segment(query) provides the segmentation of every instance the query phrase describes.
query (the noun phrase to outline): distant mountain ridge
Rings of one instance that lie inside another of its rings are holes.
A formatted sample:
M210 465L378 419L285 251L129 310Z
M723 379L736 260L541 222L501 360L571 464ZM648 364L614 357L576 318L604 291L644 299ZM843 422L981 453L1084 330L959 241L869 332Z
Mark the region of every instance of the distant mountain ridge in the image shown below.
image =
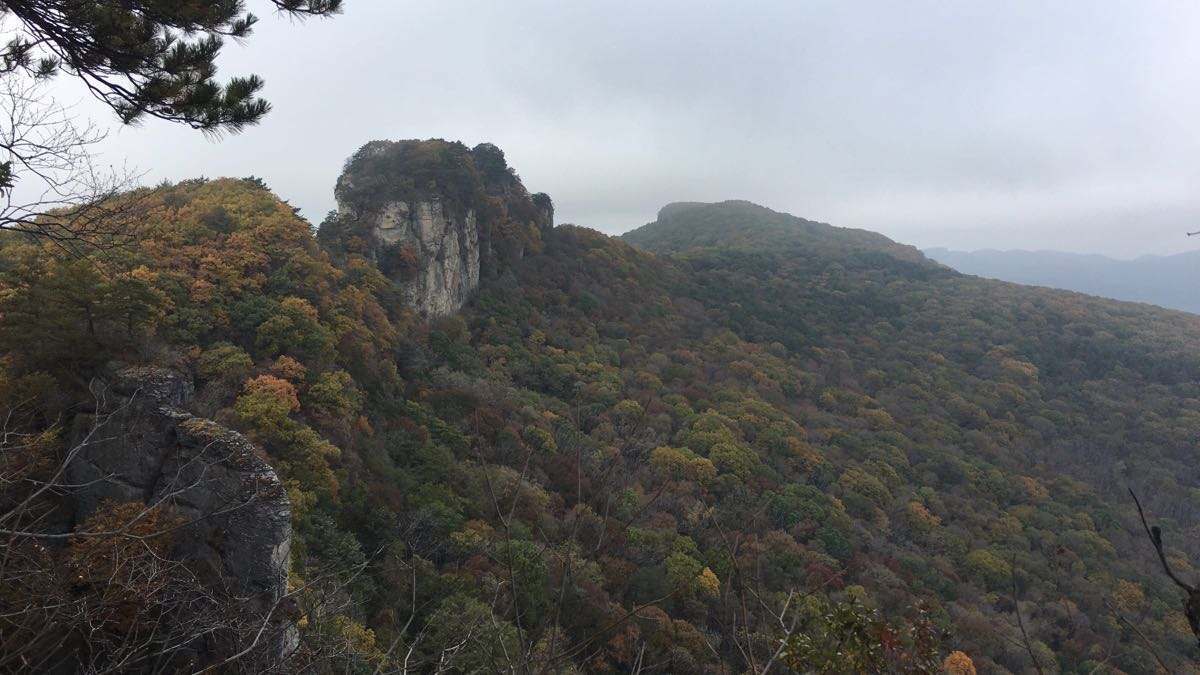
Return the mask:
M1131 260L1122 260L1095 254L1083 254L1055 251L996 250L958 251L941 248L931 248L923 251L927 257L963 273L1018 283L1064 289L1121 300L1147 303L1200 314L1200 250L1165 256L1144 256Z

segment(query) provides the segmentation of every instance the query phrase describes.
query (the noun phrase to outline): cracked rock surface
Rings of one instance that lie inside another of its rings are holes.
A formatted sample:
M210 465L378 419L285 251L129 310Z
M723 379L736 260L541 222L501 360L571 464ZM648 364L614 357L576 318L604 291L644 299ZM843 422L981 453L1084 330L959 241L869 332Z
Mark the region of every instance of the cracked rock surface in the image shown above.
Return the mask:
M109 417L90 438L86 436L96 417L88 414L76 419L75 442L84 444L66 469L69 482L78 487L73 497L75 523L83 522L105 501L123 502L134 501L170 508L187 523L174 537L173 557L187 561L207 576L249 600L257 611L270 607L285 595L292 533L290 501L277 474L246 437L211 420L197 417L182 409L194 393L192 383L185 375L162 368L137 366L120 369L107 385L100 413Z

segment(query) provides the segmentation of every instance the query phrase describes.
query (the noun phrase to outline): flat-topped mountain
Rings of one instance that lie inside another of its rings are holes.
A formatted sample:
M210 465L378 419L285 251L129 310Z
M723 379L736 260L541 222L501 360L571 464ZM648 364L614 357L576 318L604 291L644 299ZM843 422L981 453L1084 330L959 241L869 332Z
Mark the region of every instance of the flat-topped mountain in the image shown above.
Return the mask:
M866 230L838 227L805 219L742 200L731 200L713 203L679 202L669 204L660 210L656 220L622 235L622 239L636 246L657 253L674 253L697 248L721 247L739 249L755 249L804 248L818 253L839 254L855 251L871 251L884 252L900 259L917 262L925 258L915 247L899 244L880 234Z

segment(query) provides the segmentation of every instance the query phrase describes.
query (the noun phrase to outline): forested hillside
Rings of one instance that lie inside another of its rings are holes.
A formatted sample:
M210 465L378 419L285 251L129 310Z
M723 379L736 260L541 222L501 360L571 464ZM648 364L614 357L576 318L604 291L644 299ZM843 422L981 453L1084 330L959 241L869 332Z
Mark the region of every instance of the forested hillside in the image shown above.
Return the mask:
M813 223L744 202L672 205L654 222L619 239L569 224L546 230L489 271L461 312L423 319L341 215L331 215L318 233L257 179L190 180L130 195L147 210L135 243L80 260L17 237L4 240L0 311L1 395L12 429L37 440L5 454L3 512L57 514L70 494L40 492L78 436L70 422L82 408L99 409L96 384L127 363L169 369L196 382L188 410L245 434L283 481L293 525L286 598L271 615L288 650L269 654L252 626L165 639L187 613L129 611L191 582L187 574L140 587L143 559L97 535L65 546L4 531L20 587L0 585L0 634L6 653L57 651L59 664L89 663L97 670L175 669L219 661L231 668L363 672L1128 672L1187 671L1197 649L1176 587L1163 576L1125 489L1132 486L1163 529L1173 570L1197 580L1200 480L1193 469L1200 416L1200 316L963 276L879 235ZM412 145L430 194L476 170L463 145ZM21 520L25 530L127 533L128 505L108 503L86 523L57 516ZM159 557L173 555L171 527L145 535ZM108 593L103 574L130 571L127 585ZM518 221L498 199L490 223ZM60 606L108 609L62 614ZM176 517L165 499L156 518Z

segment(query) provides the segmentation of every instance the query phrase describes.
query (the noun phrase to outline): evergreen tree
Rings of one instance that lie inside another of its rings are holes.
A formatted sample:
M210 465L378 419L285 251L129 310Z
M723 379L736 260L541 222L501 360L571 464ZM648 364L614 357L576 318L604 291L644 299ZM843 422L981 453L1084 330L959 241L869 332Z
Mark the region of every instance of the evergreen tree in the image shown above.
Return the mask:
M269 103L258 96L264 82L255 75L235 77L223 84L216 80L216 60L226 37L238 40L248 37L257 19L240 0L3 0L0 4L0 19L20 24L16 36L0 49L0 76L20 72L46 78L63 71L82 80L93 95L113 109L126 124L148 116L181 123L209 132L236 132L259 121L269 109ZM325 16L340 12L342 0L269 0L278 10L292 17ZM0 172L0 188L8 174Z

